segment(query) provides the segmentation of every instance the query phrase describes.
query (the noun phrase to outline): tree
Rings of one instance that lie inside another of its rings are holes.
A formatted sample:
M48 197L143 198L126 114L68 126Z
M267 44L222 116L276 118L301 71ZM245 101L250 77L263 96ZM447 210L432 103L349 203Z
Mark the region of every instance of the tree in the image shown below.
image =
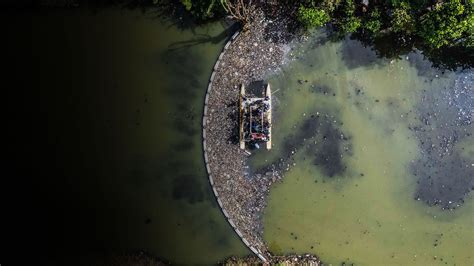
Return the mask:
M300 6L298 10L297 17L298 21L303 24L303 26L307 29L318 27L322 26L330 20L329 14L324 10L319 8L313 7L308 7Z
M191 11L191 10L193 6L193 4L191 0L180 0L181 2L185 7L187 11ZM156 1L158 0L153 0Z
M341 28L342 32L347 33L353 33L357 31L360 27L361 25L361 21L359 18L355 17L349 17L351 18L347 18L342 21Z
M414 19L411 14L411 6L406 2L402 2L399 6L394 9L391 20L391 28L393 32L398 33L403 33L410 34L414 31L415 27L415 24Z
M355 14L355 5L353 0L344 0L343 2L342 13L342 19L340 19L339 26L340 30L344 33L351 33L355 32L359 29L361 25L361 21L360 18L356 17Z
M241 22L243 25L244 30L247 30L247 25L251 22L252 18L252 16L255 10L255 6L253 5L252 0L220 0L222 7L224 8L228 15L237 20Z
M474 1L470 1L466 7L467 12L467 20L468 24L467 29L467 36L463 43L466 47L474 48Z
M373 36L378 35L379 32L382 26L381 18L381 14L379 10L375 8L369 13L368 17L363 26L364 30L368 32L369 34Z
M445 46L450 46L458 44L464 37L464 39L468 38L468 30L473 24L472 14L466 14L464 5L458 0L451 0L443 3L439 3L434 6L433 10L424 15L421 19L421 26L419 32L420 37L430 46L434 48L439 48Z
M179 3L198 20L206 20L217 16L223 13L222 7L218 4L217 0L179 0L178 4ZM153 3L157 5L160 4L160 0L153 0Z
M329 14L327 15L331 15L336 9L340 4L341 2L341 0L320 0L319 6Z

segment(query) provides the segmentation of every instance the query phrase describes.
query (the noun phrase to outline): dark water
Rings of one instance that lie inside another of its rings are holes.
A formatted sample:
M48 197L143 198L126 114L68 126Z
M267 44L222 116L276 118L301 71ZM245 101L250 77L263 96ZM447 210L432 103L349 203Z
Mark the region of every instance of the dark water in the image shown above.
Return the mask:
M212 67L227 37L224 26L218 23L181 31L176 26L157 18L156 14L117 8L93 10L86 9L2 11L1 20L4 59L2 64L9 70L2 75L8 97L3 98L7 124L7 166L11 173L3 177L4 219L8 224L5 234L12 251L30 254L30 259L38 258L42 261L60 261L69 257L87 264L87 258L109 252L144 250L178 264L210 264L231 255L245 255L249 252L231 229L218 208L208 182L203 163L201 141L201 121L203 98Z

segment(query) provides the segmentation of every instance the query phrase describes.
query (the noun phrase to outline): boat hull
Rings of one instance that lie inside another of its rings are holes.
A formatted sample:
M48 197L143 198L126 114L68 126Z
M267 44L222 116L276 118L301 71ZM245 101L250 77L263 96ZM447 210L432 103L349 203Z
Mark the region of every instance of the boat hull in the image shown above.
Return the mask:
M243 122L244 116L244 107L243 103L245 95L245 86L242 84L241 86L239 98L239 127L240 125L239 132L239 144L241 149L245 149L244 131L243 126L244 120Z
M268 119L269 123L270 123L268 131L269 131L268 136L268 141L266 142L266 146L267 150L270 150L272 146L272 139L271 141L272 133L272 98L270 85L268 82L266 90L266 97L270 98L269 99L269 104Z

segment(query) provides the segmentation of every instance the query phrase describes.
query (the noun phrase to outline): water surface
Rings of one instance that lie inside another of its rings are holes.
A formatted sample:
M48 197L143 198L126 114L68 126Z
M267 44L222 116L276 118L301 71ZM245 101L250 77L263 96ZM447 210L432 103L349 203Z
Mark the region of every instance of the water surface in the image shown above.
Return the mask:
M69 253L81 257L91 252L144 250L175 263L189 263L210 264L231 255L245 255L249 252L228 224L218 208L209 185L203 162L201 140L201 120L205 90L213 65L229 34L220 22L200 27L180 29L175 24L156 17L156 13L118 8L99 9L48 9L4 12L2 22L8 46L6 63L13 71L9 77L14 85L15 97L9 98L17 103L8 111L15 118L8 130L16 141L14 153L21 161L21 169L31 168L31 177L34 183L30 200L11 218L29 217L24 220L29 246L41 249L46 257L51 258Z
M338 265L343 262L359 265L445 265L470 265L474 263L472 252L474 248L474 203L471 191L474 185L473 134L474 79L472 71L453 72L436 69L416 51L395 60L380 59L371 49L354 40L347 39L337 42L328 41L324 33L315 33L306 43L299 45L291 52L288 63L281 71L270 78L276 97L274 128L274 147L271 152L261 152L252 157L252 171L265 171L271 166L286 172L283 182L272 187L264 217L265 239L274 253L315 252L327 263Z

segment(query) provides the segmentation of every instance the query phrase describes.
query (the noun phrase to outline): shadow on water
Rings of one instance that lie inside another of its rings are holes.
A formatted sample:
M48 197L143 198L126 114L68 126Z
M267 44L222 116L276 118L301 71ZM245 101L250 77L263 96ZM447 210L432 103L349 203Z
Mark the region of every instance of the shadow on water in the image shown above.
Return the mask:
M350 39L358 41L365 47L370 47L375 53L379 58L394 59L399 59L403 55L408 53L414 50L415 43L413 39L406 39L399 36L395 34L389 34L383 35L374 39L368 37L363 34L356 33L351 35Z
M11 235L2 235L15 251L29 253L36 261L49 261L49 257L76 258L95 249L120 250L140 248L165 257L177 264L191 263L210 264L232 253L246 254L245 248L219 211L207 178L203 161L200 130L204 94L214 61L223 45L216 40L197 46L174 50L166 48L170 42L194 38L192 30L180 30L139 11L112 6L96 11L83 6L79 8L35 9L2 13L6 50L12 51L3 62L13 70L6 82L16 86L8 109L12 127L6 130L12 145L6 149L17 172L11 179L19 181L18 189L6 185L16 198L23 193L23 201L5 212L13 229ZM224 39L223 27L216 23L196 30L196 34L204 33ZM22 239L31 239L31 249L20 248ZM44 217L32 223L30 217Z
M419 75L426 75L437 69L443 71L443 74L446 71L456 71L473 68L474 64L474 48L468 48L453 47L436 50L423 49L419 54L416 48L412 49L411 52L416 52L415 55L414 60L410 60L411 64L416 67ZM401 58L401 55L405 55L409 52L407 49L407 53L403 52L397 58Z
M187 201L188 203L193 204L198 202L202 202L205 199L203 190L200 183L194 175L187 174L183 174L178 176L173 179L173 195L174 199L178 200L183 199Z
M457 46L437 49L432 49L421 44L420 40L413 38L405 38L396 34L386 34L373 39L363 34L357 33L352 34L348 37L342 36L333 29L328 26L328 41L338 42L343 40L344 38L356 41L362 46L367 48L367 52L358 56L353 54L344 57L349 67L363 66L367 64L376 57L380 59L399 59L408 54L417 50L421 50L424 57L431 63L431 67L437 68L441 70L449 70L453 71L471 68L474 66L474 48L458 47ZM357 45L350 42L344 42L345 46Z
M433 64L434 67L442 69L453 70L462 69L466 69L474 67L474 48L450 47L452 48L448 48L437 50L425 50L423 53Z
M333 123L329 123L327 127L321 132L322 136L321 141L319 144L316 142L308 146L307 151L308 154L314 153L314 157L313 164L321 167L324 174L328 177L333 177L337 175L342 175L347 168L343 163L342 159L342 155L341 148L343 139L340 138L341 134L340 131L333 126Z
M227 41L232 35L235 32L241 27L238 23L233 23L227 28L219 34L214 36L211 36L207 34L199 34L194 38L190 40L185 41L181 41L170 44L169 47L170 50L174 50L190 48L190 47L207 43L216 44L218 44L224 41Z
M119 8L129 10L139 10L142 14L147 15L151 18L155 18L160 20L170 28L173 27L182 30L189 30L193 31L204 24L211 22L217 22L219 18L208 19L204 21L198 20L188 12L180 1L168 0L150 1L152 0L56 0L50 1L16 0L8 0L0 2L0 8L13 10L26 9L78 9L76 8L86 9L90 12L97 14L109 8Z
M181 79L174 79L172 84L167 88L166 92L171 102L175 103L172 108L168 113L170 126L176 129L176 136L171 141L171 150L168 157L163 158L165 165L171 166L165 168L162 174L172 177L172 194L174 199L179 200L184 200L190 204L210 199L205 197L206 191L204 172L195 170L200 167L190 157L189 152L196 148L195 142L189 139L194 138L199 134L200 121L199 117L200 113L194 107L194 101L201 91L205 84L203 84L199 77L203 75L204 70L194 63L203 60L197 52L191 51L184 48L179 50L167 50L160 55L158 60L162 60L168 63L166 69L167 75L179 76ZM177 161L176 158L182 158Z
M308 118L301 122L298 127L284 138L281 151L276 160L259 169L255 170L257 174L263 174L271 170L284 171L296 162L295 156L299 150L303 150L303 160L310 159L313 165L320 169L324 176L328 178L332 178L336 176L341 176L346 172L347 168L343 160L344 156L352 156L351 145L350 138L346 137L339 127L334 123L335 117L327 114L319 114L319 112L315 114L311 114Z
M343 43L342 50L342 57L345 63L348 68L353 69L359 67L368 66L376 63L380 61L381 55L377 54L377 50L376 50L369 44L361 42L354 38L347 38L346 36L346 40L341 43Z
M380 58L398 59L405 55L418 49L421 50L426 59L430 61L432 65L431 66L441 70L447 70L456 71L456 70L472 68L474 65L474 48L451 47L438 49L431 49L418 44L414 41L401 42L398 37L389 35L376 39L373 43L373 47ZM363 41L360 37L357 39Z

